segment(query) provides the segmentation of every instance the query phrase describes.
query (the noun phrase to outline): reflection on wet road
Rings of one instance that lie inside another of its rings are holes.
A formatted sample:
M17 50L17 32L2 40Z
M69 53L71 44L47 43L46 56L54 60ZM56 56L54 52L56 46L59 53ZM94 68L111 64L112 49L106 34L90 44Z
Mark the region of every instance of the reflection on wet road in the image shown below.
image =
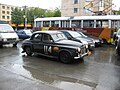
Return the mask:
M115 47L111 46L105 46L97 48L95 48L95 50L92 55L84 58L84 61L79 62L71 64L64 64L59 62L54 59L51 59L43 57L36 55L31 56L33 57L26 56L26 55L21 53L21 49L18 45L18 48L5 47L2 49L0 49L0 67L13 73L26 78L36 81L55 87L66 90L110 90L119 90L120 88L120 57L118 57L115 53Z

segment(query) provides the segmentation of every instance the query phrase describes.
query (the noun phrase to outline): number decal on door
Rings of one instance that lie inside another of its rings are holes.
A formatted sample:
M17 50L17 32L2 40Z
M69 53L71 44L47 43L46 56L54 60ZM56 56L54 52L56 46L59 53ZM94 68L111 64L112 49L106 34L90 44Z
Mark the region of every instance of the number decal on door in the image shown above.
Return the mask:
M44 53L47 54L53 52L51 50L51 46L44 46Z

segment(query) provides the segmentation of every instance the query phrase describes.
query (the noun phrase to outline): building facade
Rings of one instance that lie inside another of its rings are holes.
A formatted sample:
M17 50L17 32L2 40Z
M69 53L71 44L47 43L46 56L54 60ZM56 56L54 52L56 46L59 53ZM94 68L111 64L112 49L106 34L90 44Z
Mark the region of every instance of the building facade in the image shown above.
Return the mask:
M12 10L15 6L8 5L4 4L0 4L0 20L8 22L12 21L11 20L11 14Z
M112 14L112 0L62 0L61 9L61 16L86 16L93 15L97 15L102 14L100 15L105 14L110 14L108 15Z

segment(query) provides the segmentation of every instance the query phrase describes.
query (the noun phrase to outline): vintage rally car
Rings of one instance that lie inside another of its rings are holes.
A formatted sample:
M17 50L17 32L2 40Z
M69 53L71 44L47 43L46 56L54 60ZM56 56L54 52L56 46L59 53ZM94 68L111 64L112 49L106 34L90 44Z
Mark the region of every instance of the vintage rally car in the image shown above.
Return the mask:
M69 63L76 59L83 59L84 56L88 55L89 51L87 47L83 44L75 41L69 40L65 37L63 33L58 31L38 31L34 32L29 40L24 40L22 44L22 48L24 53L25 51L27 55L33 55L31 54L35 53L45 56L56 58L60 60L61 62L65 63Z

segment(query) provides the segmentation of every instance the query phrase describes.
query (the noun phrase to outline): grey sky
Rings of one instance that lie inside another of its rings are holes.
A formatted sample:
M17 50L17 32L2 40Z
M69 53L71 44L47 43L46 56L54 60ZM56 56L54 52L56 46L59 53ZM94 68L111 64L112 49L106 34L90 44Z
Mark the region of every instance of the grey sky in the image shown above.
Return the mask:
M0 3L5 4L17 6L25 6L26 5L32 7L38 7L46 9L51 9L60 8L61 4L61 0L0 0ZM113 0L113 3L116 5L113 5L113 8L118 10L120 6L119 3L120 0ZM115 8L115 6L116 6L116 7Z

